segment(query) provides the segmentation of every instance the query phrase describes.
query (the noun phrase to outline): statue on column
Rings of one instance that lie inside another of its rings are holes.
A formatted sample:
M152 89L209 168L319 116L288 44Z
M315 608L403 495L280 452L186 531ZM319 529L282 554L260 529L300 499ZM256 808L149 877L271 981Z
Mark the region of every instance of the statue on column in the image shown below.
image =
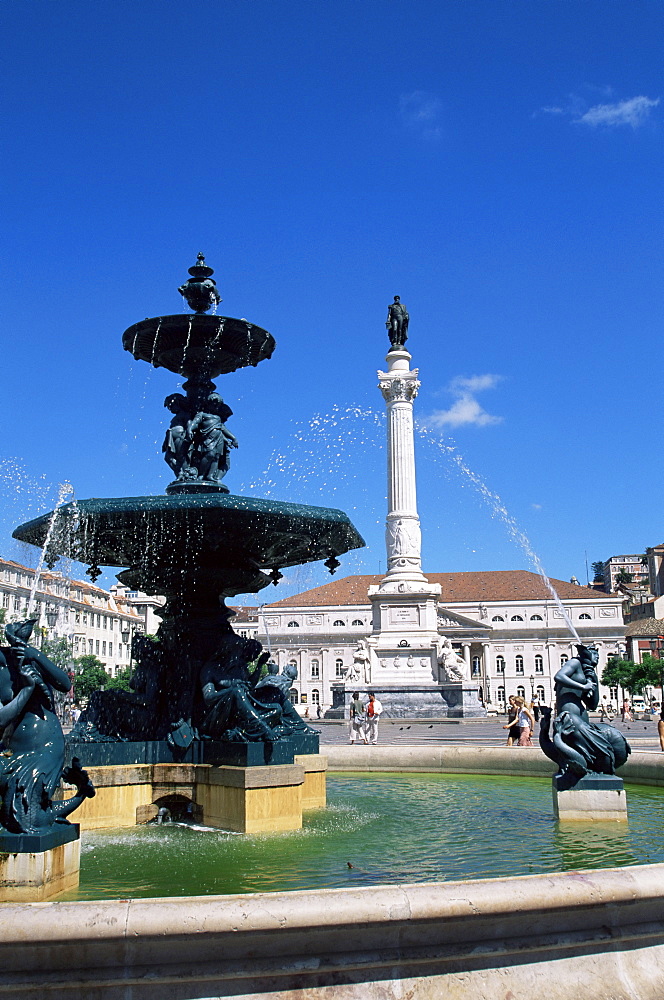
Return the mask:
M407 339L407 335L409 322L409 316L405 304L401 303L399 295L394 295L394 302L388 305L388 316L386 322L388 333L392 348L403 348Z
M367 642L362 638L353 653L353 677L354 681L362 681L366 684L370 683L370 656Z

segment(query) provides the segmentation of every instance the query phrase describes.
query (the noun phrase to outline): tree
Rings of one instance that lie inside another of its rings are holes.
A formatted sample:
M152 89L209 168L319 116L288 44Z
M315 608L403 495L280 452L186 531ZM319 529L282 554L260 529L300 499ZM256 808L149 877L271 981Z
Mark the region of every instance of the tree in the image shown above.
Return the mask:
M131 675L131 667L127 666L117 670L115 676L111 677L108 677L106 685L105 684L107 690L119 690L128 691L132 690L130 685Z
M616 582L627 585L633 581L633 574L630 573L624 570L620 570L616 576Z
M57 666L68 672L72 661L71 648L69 642L65 637L54 639L43 639L41 646L41 651Z
M604 578L604 561L594 561L591 565L593 572L593 582L603 582Z
M110 678L106 671L102 662L92 654L87 654L75 660L76 670L74 681L74 695L76 700L87 699L95 691L108 686Z
M621 687L629 691L630 694L634 693L636 680L636 673L638 666L634 661L613 657L608 660L601 677L601 680L604 685L612 687Z

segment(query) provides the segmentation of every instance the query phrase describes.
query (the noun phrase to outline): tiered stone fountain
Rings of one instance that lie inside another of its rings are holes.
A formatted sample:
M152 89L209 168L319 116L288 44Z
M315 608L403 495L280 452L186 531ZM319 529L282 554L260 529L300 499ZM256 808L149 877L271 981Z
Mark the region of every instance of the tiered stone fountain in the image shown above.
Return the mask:
M283 568L322 559L333 573L340 554L365 544L343 511L232 495L222 481L228 471L230 450L238 444L225 422L233 413L217 393L213 378L271 357L276 342L267 331L247 321L209 313L222 299L201 253L180 290L194 312L143 320L124 331L123 346L135 358L185 377L183 392L169 395L164 403L173 415L164 443L165 460L176 475L163 496L81 500L61 507L55 520L50 513L17 527L13 537L43 547L50 529L46 557L52 563L61 556L87 563L93 581L104 566L123 567L117 578L130 588L167 597L157 637L137 637L134 650L133 692L96 692L70 739L70 748L88 765L214 764L232 768L295 766L295 757L318 754L318 735L299 718L287 696L294 677L269 665L259 644L234 634L230 621L234 613L224 601L240 593L255 593L280 579ZM236 801L227 811L219 805L202 810L207 823L245 829L249 820L236 817L240 807ZM119 818L119 802L101 789L87 810ZM281 821L272 802L266 828L291 828L301 823L301 816ZM234 789L260 785L258 772L251 777L233 772ZM286 779L282 771L263 775L270 788ZM134 809L151 804L133 797L126 818L135 823Z

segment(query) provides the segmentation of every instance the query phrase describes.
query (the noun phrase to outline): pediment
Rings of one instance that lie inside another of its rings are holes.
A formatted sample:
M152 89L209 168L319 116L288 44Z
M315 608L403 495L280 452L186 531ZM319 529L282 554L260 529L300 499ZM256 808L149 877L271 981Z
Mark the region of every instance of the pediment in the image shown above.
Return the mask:
M492 630L490 625L484 622L466 616L439 605L437 608L437 623L439 628L445 632L452 632L456 630L473 631L481 630L487 632Z

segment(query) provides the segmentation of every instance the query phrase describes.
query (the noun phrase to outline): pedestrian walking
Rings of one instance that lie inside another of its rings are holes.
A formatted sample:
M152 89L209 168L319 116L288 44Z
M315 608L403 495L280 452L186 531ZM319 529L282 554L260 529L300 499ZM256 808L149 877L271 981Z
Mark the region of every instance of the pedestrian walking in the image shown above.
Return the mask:
M360 694L357 691L352 694L352 700L350 704L350 733L349 731L350 744L354 744L357 742L366 742L364 730L365 716L364 704L360 698Z
M623 702L621 714L623 723L627 721L633 721L631 710L631 705L629 699L625 698Z
M518 746L533 746L531 738L531 733L535 724L535 719L530 709L523 698L517 697L515 701L518 713L517 719L519 730Z
M508 699L508 711L507 715L508 723L502 728L508 730L506 745L511 746L518 742L519 736L519 730L517 718L518 714L518 710L516 704L516 696L510 695Z
M378 722L382 711L382 705L378 699L376 699L374 692L368 692L369 702L364 707L365 711L364 742L373 744L377 743Z
M664 751L664 710L661 711L657 726L660 745L661 750Z

